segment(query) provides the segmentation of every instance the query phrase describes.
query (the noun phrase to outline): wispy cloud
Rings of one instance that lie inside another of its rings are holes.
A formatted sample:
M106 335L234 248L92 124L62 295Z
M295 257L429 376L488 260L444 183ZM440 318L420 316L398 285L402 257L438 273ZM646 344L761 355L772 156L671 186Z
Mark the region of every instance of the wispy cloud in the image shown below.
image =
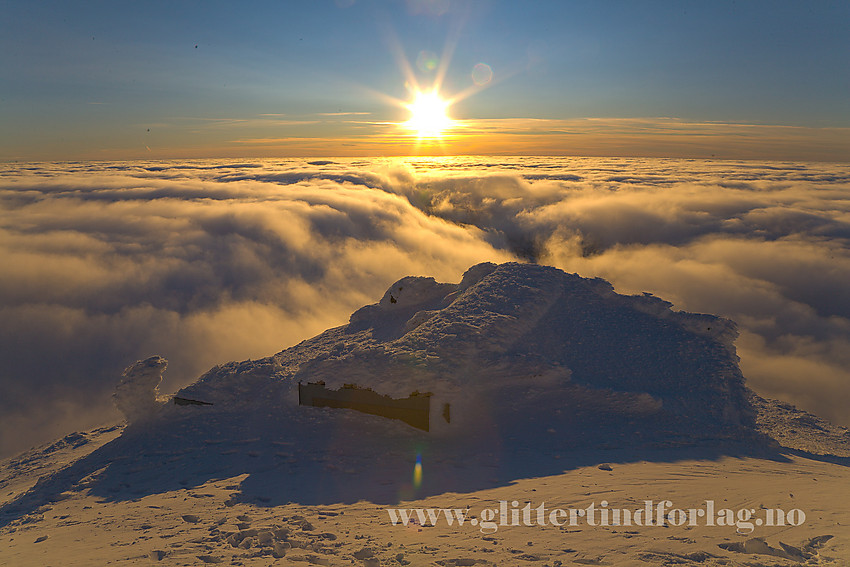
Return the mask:
M371 112L332 112L328 113L318 113L315 115L322 116L340 116L363 115L371 115Z
M674 118L635 118L534 119L521 118L509 119L456 120L440 139L419 139L399 122L384 120L339 120L333 129L293 130L293 138L277 136L265 137L264 146L278 140L277 150L302 155L314 148L317 155L418 155L432 153L438 155L582 155L589 156L721 158L728 159L799 159L819 161L850 161L850 129L685 121ZM241 145L264 137L248 136L234 141ZM307 120L285 124L294 127L311 124ZM325 115L341 118L351 113ZM307 139L311 141L307 147L300 143Z
M206 129L216 128L221 129L232 129L237 128L241 130L256 128L265 128L283 126L298 126L316 124L321 121L313 119L300 119L298 118L286 119L279 118L287 115L264 114L257 117L245 118L231 118L227 117L211 118L205 118L185 117L173 119L180 122L184 125L189 125Z
M534 155L578 155L656 157L720 157L728 159L793 159L827 161L850 161L850 128L818 128L798 126L686 121L675 118L661 117L657 118L589 118L562 120L556 119L491 119L458 121L451 142L452 147L464 153L464 148L476 148L481 153L508 153Z
M96 150L83 143L74 158L121 159L233 157L330 156L489 155L549 155L792 160L850 162L850 128L823 128L783 125L688 121L672 117L636 118L577 118L573 119L523 118L457 119L441 138L420 138L404 126L405 116L354 111L301 114L268 113L245 116L200 117L186 116L158 120L156 124L139 124L129 145L118 144L113 137ZM8 146L0 159L26 159L31 152L26 147ZM40 145L35 153L42 156L45 149Z

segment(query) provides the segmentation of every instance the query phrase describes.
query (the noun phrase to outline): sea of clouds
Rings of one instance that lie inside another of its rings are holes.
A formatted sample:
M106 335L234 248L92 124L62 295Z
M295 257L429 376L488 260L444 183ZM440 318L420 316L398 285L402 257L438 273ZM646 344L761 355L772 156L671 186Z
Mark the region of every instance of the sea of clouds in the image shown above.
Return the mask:
M346 320L357 307L377 301L392 282L405 275L426 275L455 282L468 267L481 261L534 261L611 281L620 293L651 292L681 309L725 315L739 324L738 350L749 385L764 395L785 400L850 426L850 170L847 164L603 158L447 158L63 163L59 164L0 164L0 455L117 417L109 399L124 366L157 353L170 361L161 390L174 391L217 363L269 355Z

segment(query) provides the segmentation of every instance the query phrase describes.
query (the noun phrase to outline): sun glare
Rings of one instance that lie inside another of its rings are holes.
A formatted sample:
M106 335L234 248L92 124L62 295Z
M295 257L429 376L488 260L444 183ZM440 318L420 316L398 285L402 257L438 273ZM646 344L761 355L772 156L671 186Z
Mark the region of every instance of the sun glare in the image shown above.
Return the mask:
M416 132L420 138L425 137L429 138L440 137L444 131L452 126L452 120L446 113L451 102L442 99L436 91L427 92L417 91L411 103L405 105L411 113L411 118L405 123L406 127Z

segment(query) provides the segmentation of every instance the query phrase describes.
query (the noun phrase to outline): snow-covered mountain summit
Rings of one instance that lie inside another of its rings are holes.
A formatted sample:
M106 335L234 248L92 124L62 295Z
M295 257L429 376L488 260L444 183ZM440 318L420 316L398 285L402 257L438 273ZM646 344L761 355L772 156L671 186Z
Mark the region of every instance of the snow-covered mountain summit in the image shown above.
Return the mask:
M378 303L356 310L347 325L329 330L266 359L216 367L177 396L221 404L271 404L280 408L297 406L297 383L323 382L329 390L351 384L399 399L415 391L430 392L434 431L460 433L492 420L497 414L517 425L533 419L546 429L584 418L604 421L642 422L709 436L748 429L755 423L734 349L735 327L732 322L713 316L672 311L670 304L649 295L627 296L618 294L602 279L587 279L549 267L514 263L498 265L483 263L469 269L458 284L437 283L432 277L406 277L393 284ZM448 406L452 409L450 422L436 415ZM596 429L599 423L588 423L588 429Z

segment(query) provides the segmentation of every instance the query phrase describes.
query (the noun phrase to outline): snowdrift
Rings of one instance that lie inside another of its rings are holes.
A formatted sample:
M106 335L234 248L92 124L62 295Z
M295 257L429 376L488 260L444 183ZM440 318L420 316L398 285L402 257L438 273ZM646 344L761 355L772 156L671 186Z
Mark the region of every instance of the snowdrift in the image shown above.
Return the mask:
M673 311L670 304L650 295L626 296L615 293L611 285L600 279L587 279L545 266L513 263L499 265L483 263L469 269L458 284L439 283L429 277L405 277L392 285L377 304L365 306L352 314L349 325L329 330L267 359L219 366L177 395L231 406L260 405L280 411L294 411L298 383L322 383L331 391L353 385L398 399L417 391L431 394L431 429L434 434L457 435L472 434L493 423L547 430L554 428L574 438L607 426L643 422L637 429L656 428L694 437L741 436L754 426L754 417L734 350L735 326L731 321L712 316Z

